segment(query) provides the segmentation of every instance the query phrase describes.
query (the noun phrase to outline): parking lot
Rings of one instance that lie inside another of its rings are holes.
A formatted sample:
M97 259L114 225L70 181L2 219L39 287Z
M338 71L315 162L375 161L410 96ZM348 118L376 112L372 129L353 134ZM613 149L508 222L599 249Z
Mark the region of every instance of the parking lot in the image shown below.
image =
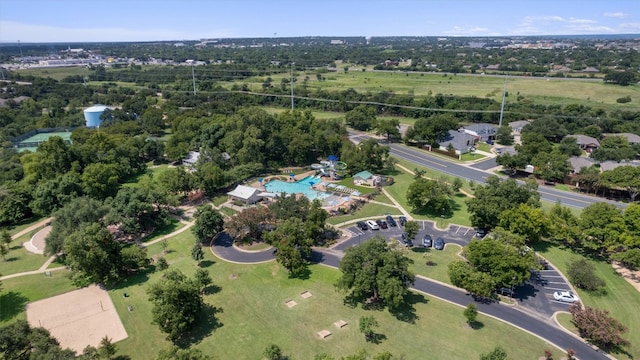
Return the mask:
M556 291L565 291L571 288L556 269L549 265L545 269L532 274L531 278L521 285L514 288L513 298L519 306L546 317L551 317L556 311L567 311L570 304L555 300L552 294ZM452 225L443 230L437 229L433 221L423 220L417 220L421 228L413 241L414 246L419 246L425 234L429 234L434 241L437 237L442 237L446 243L454 243L465 247L475 235L475 230L469 227L457 225ZM343 251L350 247L355 246L377 235L383 236L386 240L391 238L399 240L404 230L403 226L390 227L378 230L362 230L355 223L342 230L351 234L350 238L333 246L335 250Z
M420 229L414 240L414 245L420 245L422 239L425 234L431 235L434 240L438 237L442 237L446 243L455 243L462 246L467 245L475 233L473 228L457 225L452 225L446 229L442 230L436 228L434 221L422 220L417 220L418 224L420 225ZM334 246L335 250L343 251L349 247L354 246L375 236L380 235L387 239L391 238L398 239L404 231L404 227L399 225L395 227L388 227L387 229L373 230L362 230L354 224L343 230L351 234L351 238Z

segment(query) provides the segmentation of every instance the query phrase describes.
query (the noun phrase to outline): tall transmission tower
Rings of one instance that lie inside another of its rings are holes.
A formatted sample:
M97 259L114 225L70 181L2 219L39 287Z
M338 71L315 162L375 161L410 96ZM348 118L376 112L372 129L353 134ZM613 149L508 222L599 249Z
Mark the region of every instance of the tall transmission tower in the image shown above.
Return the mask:
M291 65L291 105L291 109L294 110L294 80L293 73L295 62L292 62Z
M503 126L502 125L504 108L505 104L506 94L506 90L508 75L506 75L505 78L503 92L501 108L499 122L499 127Z

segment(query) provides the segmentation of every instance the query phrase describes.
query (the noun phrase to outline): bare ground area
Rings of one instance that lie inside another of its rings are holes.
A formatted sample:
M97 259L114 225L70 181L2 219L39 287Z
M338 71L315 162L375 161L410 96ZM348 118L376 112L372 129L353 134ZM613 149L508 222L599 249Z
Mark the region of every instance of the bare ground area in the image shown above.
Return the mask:
M32 327L44 327L58 340L63 348L69 348L79 353L88 345L98 347L102 338L107 335L113 343L128 337L127 333L107 292L94 285L73 291L64 294L34 302L27 305L27 320Z
M615 271L621 275L622 275L625 280L633 286L637 290L640 292L640 271L637 270L633 271L628 269L624 267L620 264L616 262L613 262L612 265Z

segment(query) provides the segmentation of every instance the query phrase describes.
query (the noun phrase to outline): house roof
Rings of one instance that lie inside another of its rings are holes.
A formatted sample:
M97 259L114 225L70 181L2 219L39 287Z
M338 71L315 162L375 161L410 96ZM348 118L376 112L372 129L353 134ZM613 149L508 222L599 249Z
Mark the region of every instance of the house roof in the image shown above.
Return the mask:
M472 124L464 127L465 131L469 131L473 132L478 135L496 134L498 128L494 125L486 123L478 123L476 124Z
M630 144L636 144L640 143L640 136L632 133L608 133L603 135L606 137L609 136L618 136L626 138L627 142Z
M189 151L188 156L183 159L183 163L187 163L192 165L196 163L197 163L198 160L200 156L200 153L195 151Z
M524 128L523 127L530 124L530 121L526 120L521 120L517 121L509 122L508 126L509 125L512 129Z
M230 192L226 194L234 197L245 200L249 200L252 196L259 192L261 192L259 189L243 185L238 185L235 189Z
M374 176L373 175L373 174L365 170L358 173L353 176L354 178L358 177L362 179L367 180Z
M576 135L567 135L567 137L571 137L576 138L576 143L580 145L585 145L583 146L592 145L598 146L600 145L598 140L592 137L585 135L578 134Z
M569 160L568 160L574 171L574 172L578 172L584 167L589 167L597 163L593 160L593 159L585 157L579 157L573 156L575 157L570 157Z
M466 153L471 146L473 146L476 139L475 137L463 131L453 130L449 130L447 135L439 142L440 146L446 148L450 143L457 150L461 152Z
M623 166L633 166L635 167L640 166L639 162L631 161L623 161L619 162L613 161L605 161L601 163L600 164L601 171L605 171L612 170L618 167Z

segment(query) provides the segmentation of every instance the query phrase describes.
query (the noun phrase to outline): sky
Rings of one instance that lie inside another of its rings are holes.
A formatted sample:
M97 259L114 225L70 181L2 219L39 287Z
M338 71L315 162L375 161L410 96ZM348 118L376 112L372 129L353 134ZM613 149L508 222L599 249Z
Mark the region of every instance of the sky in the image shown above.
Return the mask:
M634 0L369 0L180 0L0 0L0 42L100 42L123 41L190 40L214 38L329 36L497 36L615 34L640 34L640 0Z

